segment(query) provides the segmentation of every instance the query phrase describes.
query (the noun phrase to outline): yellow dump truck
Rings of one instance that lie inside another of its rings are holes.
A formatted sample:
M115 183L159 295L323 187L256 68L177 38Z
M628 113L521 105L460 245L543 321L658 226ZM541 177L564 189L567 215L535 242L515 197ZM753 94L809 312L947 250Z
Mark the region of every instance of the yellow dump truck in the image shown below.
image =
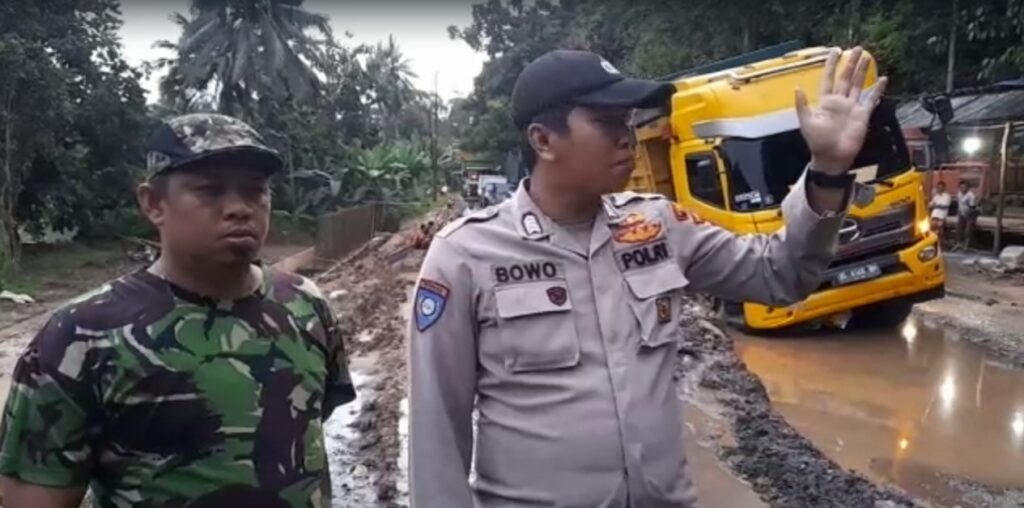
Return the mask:
M811 155L800 133L794 106L794 89L800 85L812 102L816 101L828 48L795 49L783 45L695 69L669 77L677 89L666 108L638 111L634 119L638 162L629 185L632 191L662 193L705 220L740 234L770 233L783 226L780 204L805 169ZM892 102L883 101L872 116L867 140L854 165L859 184L854 204L842 226L836 256L819 288L803 302L782 309L748 302L720 302L720 311L735 322L752 329L775 329L803 323L846 325L853 322L874 326L891 326L903 321L915 303L943 296L945 274L937 237L930 229L924 187L925 175L912 166ZM865 88L876 85L877 68L872 60Z

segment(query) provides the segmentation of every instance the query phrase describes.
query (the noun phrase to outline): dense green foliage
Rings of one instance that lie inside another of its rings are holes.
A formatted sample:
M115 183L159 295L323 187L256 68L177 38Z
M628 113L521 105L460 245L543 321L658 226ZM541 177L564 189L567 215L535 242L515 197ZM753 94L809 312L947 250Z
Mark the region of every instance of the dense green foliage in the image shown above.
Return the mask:
M393 39L373 45L345 46L335 39L324 16L306 11L299 0L250 0L245 3L225 0L193 0L189 16L174 16L184 31L178 41L159 44L176 52L175 56L155 63L171 70L161 85L164 115L200 110L215 101L218 111L238 116L255 126L286 159L286 174L277 182L275 205L278 209L309 217L342 204L370 199L417 200L430 160L423 141L430 133L435 98L414 88L411 68ZM387 174L379 174L375 160L386 160Z
M795 39L807 45L842 45L863 44L877 56L883 71L891 77L891 94L905 96L944 89L951 27L957 26L955 85L960 88L981 85L1021 75L1024 66L1024 0L964 0L937 2L926 0L822 0L811 2L796 0L655 0L640 2L625 0L574 0L525 2L521 0L491 0L473 6L473 22L467 27L449 27L450 34L491 57L476 80L474 91L462 108L468 120L461 130L463 149L496 157L518 144L508 113L508 99L516 77L527 62L554 48L586 49L602 54L625 73L655 78L700 64Z
M138 133L148 130L143 92L138 82L139 74L124 62L116 36L120 20L117 0L7 0L0 3L0 103L0 275L15 266L20 248L18 226L35 231L47 226L55 228L77 227L84 232L97 229L106 218L133 200L132 190L137 170L130 165L141 151Z
M81 237L138 233L147 230L135 211L133 187L140 180L142 146L157 121L185 112L216 111L236 115L253 124L286 159L287 173L275 183L275 206L287 215L306 220L330 208L364 200L422 200L427 194L431 163L428 139L434 131L449 138L451 129L434 123L435 114L443 118L446 112L436 97L413 88L410 65L392 39L375 45L347 45L335 38L325 16L305 10L302 0L192 0L188 13L171 15L183 30L177 40L158 43L174 56L153 61L140 71L124 62L116 32L122 24L118 0L0 1L0 125L0 275L15 267L20 246L18 230L77 229ZM165 71L159 104L146 106L140 82L142 71Z
M332 36L327 17L305 11L298 2L287 0L272 0L241 2L226 0L193 0L191 9L192 19L176 13L171 17L182 27L183 32L178 42L161 41L157 46L176 51L178 58L161 61L160 65L169 66L169 74L162 82L163 95L180 105L186 105L206 91L211 84L217 85L218 111L239 116L252 116L257 102L268 103L290 99L308 100L317 92L319 81L310 64L321 67L325 65L322 47ZM316 39L306 34L314 28L324 39Z

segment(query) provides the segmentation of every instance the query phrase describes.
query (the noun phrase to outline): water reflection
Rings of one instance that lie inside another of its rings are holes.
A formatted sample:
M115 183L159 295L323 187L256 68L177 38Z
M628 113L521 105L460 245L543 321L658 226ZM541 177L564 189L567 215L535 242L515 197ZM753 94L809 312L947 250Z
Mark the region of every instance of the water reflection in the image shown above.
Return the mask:
M740 336L736 346L749 368L761 377L777 408L794 426L844 466L895 484L940 504L956 505L960 500L946 498L941 474L960 476L995 487L1024 487L1024 398L1024 372L985 355L984 351L942 331L912 320L891 333L828 334L790 339L764 339Z
M918 331L916 321L912 320L908 320L901 328L901 335L907 343L909 347L913 345L916 339Z
M952 373L947 373L944 377L941 385L939 389L939 396L947 415L952 409L956 396L956 385Z

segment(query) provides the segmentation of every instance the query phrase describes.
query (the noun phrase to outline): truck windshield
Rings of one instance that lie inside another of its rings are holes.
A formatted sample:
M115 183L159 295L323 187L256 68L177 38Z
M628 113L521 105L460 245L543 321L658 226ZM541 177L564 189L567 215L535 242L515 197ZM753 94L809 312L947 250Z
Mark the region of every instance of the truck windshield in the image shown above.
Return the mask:
M797 182L810 159L809 150L799 130L791 130L759 138L730 138L723 141L719 148L719 153L724 160L730 181L732 209L738 211L756 211L780 206L791 186ZM874 180L884 180L911 169L908 152L896 117L893 103L883 101L875 111L870 121L869 132L863 148L855 160L853 168L868 173L867 177Z

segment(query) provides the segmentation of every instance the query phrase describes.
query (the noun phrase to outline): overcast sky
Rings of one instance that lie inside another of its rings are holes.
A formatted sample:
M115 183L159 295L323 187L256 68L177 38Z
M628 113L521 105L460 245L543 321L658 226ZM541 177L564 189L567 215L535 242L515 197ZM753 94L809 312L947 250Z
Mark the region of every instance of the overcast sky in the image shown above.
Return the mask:
M473 79L480 70L486 55L472 51L462 40L451 40L446 32L449 25L466 26L471 20L471 0L414 1L407 0L307 0L304 5L307 10L328 15L336 37L342 40L346 31L352 33L351 44L370 43L385 40L392 34L417 76L413 81L418 88L432 91L436 72L438 93L447 99L468 94L473 88ZM121 0L121 8L124 18L121 34L127 60L134 65L166 55L152 47L155 41L163 39L176 41L180 34L179 27L169 20L169 15L176 11L187 15L188 0ZM156 77L144 84L150 92L149 99L156 100Z

